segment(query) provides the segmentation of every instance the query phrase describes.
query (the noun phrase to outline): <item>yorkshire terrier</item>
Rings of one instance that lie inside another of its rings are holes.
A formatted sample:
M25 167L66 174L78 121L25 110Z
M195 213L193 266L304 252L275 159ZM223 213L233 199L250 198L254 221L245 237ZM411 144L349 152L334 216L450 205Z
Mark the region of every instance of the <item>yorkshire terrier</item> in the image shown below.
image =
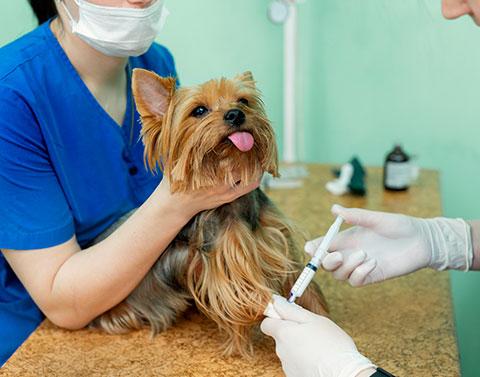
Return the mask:
M253 330L263 318L263 312L273 293L287 295L303 265L303 254L296 245L293 228L260 188L230 203L198 214L185 226L162 254L140 284L125 300L93 321L92 325L115 334L150 325L153 335L170 327L192 304L216 323L221 331L226 334L225 354L248 354L252 347ZM224 78L209 81L199 86L177 88L175 78L163 78L147 70L135 69L132 82L134 98L142 120L142 137L145 147L145 159L150 169L160 168L169 181L172 192L182 192L224 184L235 185L247 185L266 172L278 177L278 158L274 132L266 115L263 104L251 73L247 72L230 80ZM297 303L312 311L321 314L326 314L325 300L317 284L313 282Z

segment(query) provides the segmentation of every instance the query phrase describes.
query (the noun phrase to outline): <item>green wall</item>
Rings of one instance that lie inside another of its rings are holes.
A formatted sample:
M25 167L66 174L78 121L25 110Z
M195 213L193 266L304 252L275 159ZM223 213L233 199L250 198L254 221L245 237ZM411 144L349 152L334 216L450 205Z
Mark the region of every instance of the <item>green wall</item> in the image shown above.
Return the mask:
M299 9L300 32L299 36L298 103L299 152L302 159L308 161L343 163L356 153L367 165L380 165L386 152L394 142L401 142L409 152L417 155L419 166L440 169L444 214L451 217L480 218L480 205L476 193L480 185L479 163L480 118L478 108L480 79L480 30L468 19L447 22L441 18L440 0L307 0ZM168 46L174 54L182 83L187 85L222 75L231 76L245 70L252 70L264 95L267 108L281 141L282 99L282 28L269 23L266 18L267 0L168 0L171 15L164 31L158 40ZM480 350L480 306L477 293L480 286L480 274L451 273L463 376L478 376L475 358ZM2 11L0 15L0 46L33 28L34 20L24 0L0 0Z

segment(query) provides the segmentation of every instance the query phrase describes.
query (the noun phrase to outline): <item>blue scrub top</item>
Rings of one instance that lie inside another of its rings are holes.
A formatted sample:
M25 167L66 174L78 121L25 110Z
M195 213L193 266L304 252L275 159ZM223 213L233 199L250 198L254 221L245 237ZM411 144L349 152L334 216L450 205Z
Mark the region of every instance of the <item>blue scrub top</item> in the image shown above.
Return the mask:
M90 241L127 212L143 203L159 183L162 175L151 175L143 164L143 144L139 141L140 123L128 84L127 107L124 123L121 127L105 112L83 82L50 29L47 22L21 38L0 49L0 249L15 249L19 250L47 248L67 241L75 234L81 247L87 247ZM43 316L0 252L0 366L41 322ZM140 67L154 71L162 76L176 76L173 57L165 47L155 44L143 55L129 60L130 68Z

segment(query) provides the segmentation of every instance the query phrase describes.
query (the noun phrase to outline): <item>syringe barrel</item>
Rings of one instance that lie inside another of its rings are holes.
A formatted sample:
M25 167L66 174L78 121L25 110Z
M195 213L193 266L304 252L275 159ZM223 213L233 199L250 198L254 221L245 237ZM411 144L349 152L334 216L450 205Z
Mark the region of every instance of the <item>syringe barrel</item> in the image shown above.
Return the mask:
M295 283L291 291L297 298L301 296L313 278L317 269L317 267L312 264L309 263L304 269L299 277Z

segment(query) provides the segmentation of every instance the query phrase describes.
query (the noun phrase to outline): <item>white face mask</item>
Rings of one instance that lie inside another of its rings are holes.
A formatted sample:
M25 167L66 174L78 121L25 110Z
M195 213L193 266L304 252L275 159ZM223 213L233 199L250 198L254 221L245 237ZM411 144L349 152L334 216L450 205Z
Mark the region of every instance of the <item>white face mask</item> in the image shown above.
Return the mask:
M75 21L63 0L59 0L62 4L70 20L72 33L78 36L92 47L108 56L120 57L139 56L147 51L162 28L169 13L164 6L164 0L157 0L147 8L132 8L106 7L93 4L85 0L74 0L78 7L79 14L78 21Z

